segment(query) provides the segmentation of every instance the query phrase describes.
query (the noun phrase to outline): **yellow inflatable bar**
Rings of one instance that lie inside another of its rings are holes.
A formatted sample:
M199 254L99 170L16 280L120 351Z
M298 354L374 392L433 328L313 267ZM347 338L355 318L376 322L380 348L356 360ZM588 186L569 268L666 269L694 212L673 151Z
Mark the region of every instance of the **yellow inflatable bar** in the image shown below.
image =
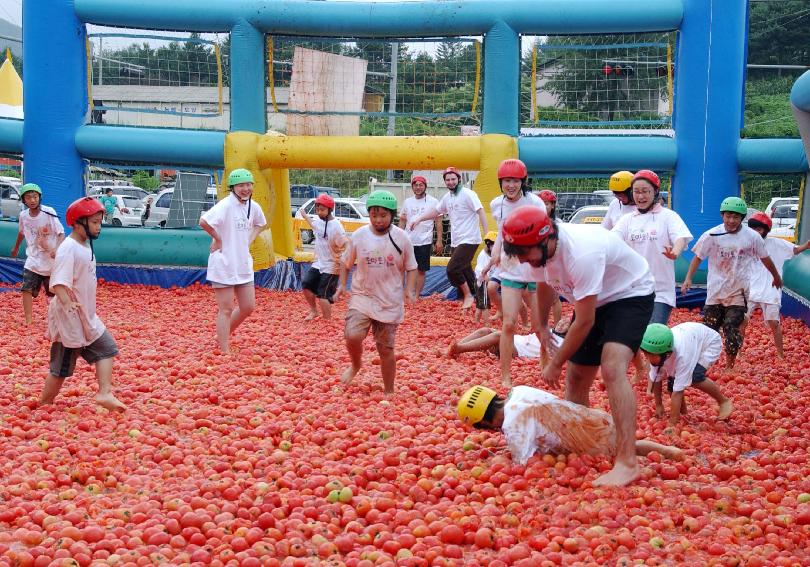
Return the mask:
M501 192L497 178L497 167L503 159L517 157L517 139L499 134L487 134L479 136L405 136L401 137L341 136L287 136L274 133L263 135L247 132L233 132L226 135L225 152L225 180L232 169L243 167L253 171L254 177L261 176L254 187L254 198L266 209L271 234L263 234L252 249L257 270L272 264L276 257L291 258L295 256L298 231L294 231L290 212L290 196L289 169L419 169L442 170L451 165L463 170L479 170L474 188L489 214L488 203ZM490 227L495 228L490 215Z

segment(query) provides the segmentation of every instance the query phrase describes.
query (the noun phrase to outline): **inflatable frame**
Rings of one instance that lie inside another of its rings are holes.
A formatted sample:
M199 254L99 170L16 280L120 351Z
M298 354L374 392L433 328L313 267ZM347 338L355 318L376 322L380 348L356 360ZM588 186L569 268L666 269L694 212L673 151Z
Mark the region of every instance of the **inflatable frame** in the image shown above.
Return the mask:
M0 152L24 155L26 178L44 186L50 203L62 214L70 201L84 194L84 160L224 168L247 167L260 176L255 198L270 212L271 226L253 248L257 269L293 255L287 168L442 168L449 164L480 171L476 187L484 203L499 193L494 167L505 157L519 156L533 173L608 173L621 169L648 168L672 173L679 190L673 193L673 206L697 235L717 223L721 199L737 193L742 172L807 172L810 137L810 73L795 83L791 100L805 142L789 139L741 140L747 37L747 0L610 0L462 0L453 2L428 0L398 3L334 2L311 0L244 0L237 2L205 0L25 0L23 10L25 121L0 119ZM484 35L484 59L482 135L478 137L294 137L266 135L264 34L377 37L440 37L450 30L456 35ZM678 30L673 126L675 136L519 136L520 35L648 32ZM231 34L231 78L231 133L220 132L88 125L86 24ZM208 241L202 232L165 231L158 237L135 228L116 238L110 230L110 245L99 251L100 261L121 264L178 265L177 237L195 252L179 254L201 263ZM810 258L803 256L787 265L785 279L806 312L810 312ZM134 243L148 241L156 246L146 263ZM807 238L808 222L802 222L802 238ZM10 241L0 229L0 242Z

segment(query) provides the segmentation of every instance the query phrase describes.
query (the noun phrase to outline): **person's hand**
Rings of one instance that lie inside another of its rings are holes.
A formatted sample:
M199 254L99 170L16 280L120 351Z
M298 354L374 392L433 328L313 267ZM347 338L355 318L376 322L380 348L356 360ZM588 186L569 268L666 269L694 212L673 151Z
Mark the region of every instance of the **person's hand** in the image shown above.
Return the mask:
M406 290L405 296L405 300L407 304L412 304L416 303L417 299L416 295L415 290Z
M347 293L347 289L344 287L338 287L335 292L333 296L333 302L337 302L339 300Z
M685 279L683 283L682 282L681 292L682 294L686 294L689 290L691 287L692 283L690 279Z
M220 239L216 238L215 237L212 241L210 248L210 252L212 253L217 251L221 251L222 247L222 243Z
M663 251L662 254L666 257L671 260L676 260L678 256L678 254L673 253L673 247L669 246L665 246Z
M773 286L774 287L778 289L782 288L783 284L783 281L781 277L777 274L778 275L774 276L772 284Z
M77 313L80 306L78 302L68 299L66 302L62 301L63 308L70 313Z
M53 259L55 259L56 253L56 251L51 251L50 253L50 257Z
M553 357L552 360L542 369L541 376L542 381L548 386L554 388L559 388L560 384L559 378L562 371L562 366L555 363Z
M417 223L413 221L411 221L406 223L406 229L408 232L412 232L414 229Z
M442 242L436 242L435 247L435 251L436 255L441 255L443 251L444 247Z
M10 253L10 257L15 258L17 257L19 251L19 247L18 246L14 246L11 251Z

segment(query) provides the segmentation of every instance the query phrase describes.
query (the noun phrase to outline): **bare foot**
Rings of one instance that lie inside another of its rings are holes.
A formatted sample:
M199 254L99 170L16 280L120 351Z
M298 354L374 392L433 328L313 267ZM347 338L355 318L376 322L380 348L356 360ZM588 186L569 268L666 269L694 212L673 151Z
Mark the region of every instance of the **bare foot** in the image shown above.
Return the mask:
M446 356L449 358L455 358L457 357L459 353L457 351L457 343L456 341L452 341L448 347L446 352Z
M304 319L304 321L310 321L316 318L317 318L318 314L317 312L310 312Z
M352 381L358 373L360 369L360 367L355 368L354 366L350 366L342 373L341 377L341 381L344 385L348 386Z
M672 446L663 446L659 451L663 457L672 460L678 461L682 461L685 457L685 453L680 449L676 447Z
M681 416L685 416L688 415L687 404L686 405L686 400L685 398L682 400L680 412Z
M614 468L610 471L600 476L593 482L593 486L625 486L635 481L640 475L640 468L636 462L633 467L618 463L614 464Z
M112 412L112 411L123 412L127 409L126 406L113 395L109 394L102 395L100 394L96 396L96 403L102 407Z
M474 302L474 297L471 295L467 295L469 296L465 296L460 309L464 310L468 309L473 306Z
M665 409L664 409L663 405L656 405L655 410L655 417L660 418L664 417L665 413Z
M733 410L733 406L731 400L726 400L719 404L718 415L718 420L724 420L728 419L731 414Z
M512 383L511 376L509 375L504 375L502 378L502 383L505 388L510 389L512 388Z

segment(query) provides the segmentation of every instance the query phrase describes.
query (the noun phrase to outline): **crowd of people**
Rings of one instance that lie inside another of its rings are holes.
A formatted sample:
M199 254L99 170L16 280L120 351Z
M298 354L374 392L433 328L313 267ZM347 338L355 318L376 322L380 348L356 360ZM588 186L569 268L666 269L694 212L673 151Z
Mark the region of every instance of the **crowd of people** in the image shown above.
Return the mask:
M566 224L556 220L554 191L531 192L526 165L516 158L502 161L497 172L502 193L488 204L496 226L491 232L479 195L463 185L459 171L449 166L442 175L448 192L439 200L427 194L427 179L415 175L410 182L413 194L400 207L395 196L384 189L372 192L366 202L371 222L348 236L334 214L335 202L329 194L316 197L314 214L303 216L315 236L314 261L301 282L308 311L305 319L332 318L332 304L349 295L343 336L350 363L340 378L348 386L362 368L363 342L371 329L377 349L385 394L394 393L396 378L396 332L405 317L405 304L415 302L422 292L432 253L442 251L442 217L449 217L452 253L446 271L448 281L458 289L462 309L470 310L483 327L449 345L447 356L482 350L499 358L502 387L512 390L508 399L483 386L472 386L458 402L459 418L472 426L503 430L515 460L524 461L536 450L602 453L614 456L614 468L597 479L594 484L626 485L640 476L637 456L656 451L669 458L681 458L679 449L636 438L636 396L626 374L632 362L638 379L646 380L659 418L666 414L661 396L665 378L670 395L669 424L675 426L686 409L684 392L690 385L712 397L718 404L718 420L731 416L734 406L706 372L720 357L724 342L727 368L732 369L743 341L746 320L759 308L773 332L778 356L784 356L779 323L783 262L810 247L810 241L798 246L770 237L771 219L759 212L744 222L748 209L742 198L728 197L720 206L721 224L700 235L681 290L687 292L701 260L708 259L707 296L703 322L667 326L676 299L675 262L694 237L679 215L660 203L660 177L650 170L616 172L608 183L615 196L601 226ZM69 205L65 219L72 230L67 238L54 210L41 204L42 190L31 182L19 190L26 209L20 217L20 231L11 256L27 241L22 291L25 322L31 324L33 299L41 289L53 297L48 309L48 333L51 340L50 369L39 401L51 404L80 356L95 367L99 385L97 403L111 411L126 409L112 393L113 358L119 353L113 338L96 313L96 281L93 245L111 205L85 196ZM216 335L220 353L228 354L231 335L256 308L251 244L268 225L263 209L252 200L254 178L249 170L235 169L228 175L229 194L201 217L200 226L212 237L207 273L217 304ZM511 366L514 356L540 359L538 384L564 391L564 400L537 388L512 385ZM589 407L589 393L598 375L607 391L611 415ZM562 318L561 297L573 307L573 316ZM518 334L522 324L530 328L529 334Z

